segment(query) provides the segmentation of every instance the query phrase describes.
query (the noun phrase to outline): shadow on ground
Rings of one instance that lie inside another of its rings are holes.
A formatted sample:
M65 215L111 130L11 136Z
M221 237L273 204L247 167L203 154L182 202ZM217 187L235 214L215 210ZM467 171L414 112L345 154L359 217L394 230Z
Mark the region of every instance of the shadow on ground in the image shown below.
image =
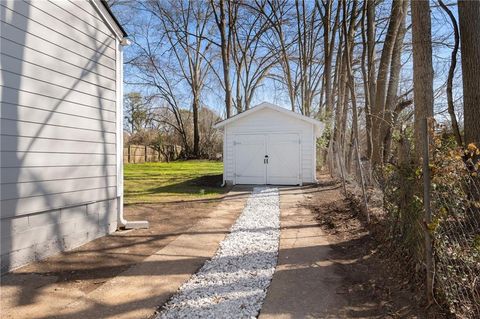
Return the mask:
M74 298L73 291L79 294L87 294L120 274L124 276L132 265L142 263L149 272L140 274L148 278L189 275L202 266L207 259L188 254L175 255L182 258L174 261L149 262L143 261L182 234L192 235L192 241L198 235L219 234L215 231L192 232L189 227L207 216L218 203L217 199L209 201L196 201L155 204L133 205L126 208L127 217L133 219L150 219L151 229L122 232L97 240L72 251L23 268L2 278L2 290L11 293L9 297L10 303L6 305L2 299L3 317L9 318L10 310L30 307L31 311L22 312L30 318L49 318L50 314L41 311L42 301L45 295L54 291L61 298ZM328 308L321 318L369 318L422 317L407 291L401 298L393 291L389 292L388 282L383 282L376 272L380 269L373 258L374 252L368 233L357 231L356 236L334 237L330 244L279 250L279 255L288 257L280 260L275 277L283 281L295 283L298 290L287 289L278 293L279 298L285 298L281 309L270 310L269 316L293 317L298 309L292 302L299 302L305 304L332 301L326 303ZM147 305L152 317L157 307L163 305L172 295L160 292L137 300L135 295L120 304L92 303L78 311L56 316L60 318L101 318L131 317L130 313ZM312 207L314 214L327 216L345 208L342 203L335 203L339 189L335 184L322 187L305 187L303 194L315 207L322 206L318 211ZM282 225L282 231L290 230L298 233L319 226L314 222L291 226ZM320 287L335 287L321 291L322 300L318 300L318 294L310 295L302 292L302 286L306 291ZM335 279L325 274L339 276L341 284ZM255 254L245 258L258 258ZM282 191L296 189L285 187ZM10 318L20 318L23 316L10 316ZM234 198L239 195L225 195ZM328 286L331 280L335 285ZM338 226L332 221L334 229Z

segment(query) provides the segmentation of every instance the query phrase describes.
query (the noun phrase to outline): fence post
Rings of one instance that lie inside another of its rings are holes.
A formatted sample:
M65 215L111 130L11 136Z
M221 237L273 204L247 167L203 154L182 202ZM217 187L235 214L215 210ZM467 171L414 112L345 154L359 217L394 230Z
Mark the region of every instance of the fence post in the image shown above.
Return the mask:
M364 203L366 213L367 223L370 223L370 215L368 207L368 202L365 189L365 184L363 172L361 162L359 149L357 140L355 137L354 141L357 160L360 175L362 192Z
M147 145L144 145L144 162L147 163L148 159L148 154Z
M347 194L345 180L345 178L342 164L340 159L339 152L336 151L336 147L333 147L333 150L335 154L337 159L338 167L339 167L342 180L342 184L345 196Z
M431 181L429 162L429 149L430 145L429 128L429 121L427 117L422 120L423 150L423 186L424 218L425 251L426 275L426 294L428 305L432 304L434 300L433 291L433 261L432 240L430 235L429 226L431 223L431 208L430 203Z
M131 147L129 143L128 146L128 163L131 163Z

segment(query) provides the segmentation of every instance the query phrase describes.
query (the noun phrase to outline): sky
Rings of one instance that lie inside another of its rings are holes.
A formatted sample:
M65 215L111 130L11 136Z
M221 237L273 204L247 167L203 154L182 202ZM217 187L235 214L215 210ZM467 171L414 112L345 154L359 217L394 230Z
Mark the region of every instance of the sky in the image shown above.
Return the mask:
M442 118L448 115L445 111L446 107L446 95L443 87L447 79L448 69L450 65L450 56L453 43L453 30L449 18L439 6L437 2L431 1L432 15L433 61L435 74L434 81L434 85L436 92L435 106L438 117ZM289 108L289 102L286 90L273 80L267 79L257 91L252 105L267 101L284 107ZM202 95L202 100L203 104L213 109L221 116L225 116L224 105L224 92L216 82L210 80ZM123 25L129 35L136 33L132 21L139 19L149 19L149 16L144 12L135 12L133 13L122 6L114 6L112 9ZM411 33L407 32L405 39L405 50L402 59L404 63L402 70L402 79L405 85L401 89L411 88L412 70L411 39ZM456 109L461 109L461 70L460 51L459 53L454 88L454 96L457 101ZM390 8L390 1L385 1L377 7L377 16L388 15ZM458 17L456 3L452 1L445 1L448 5L456 17ZM127 85L125 87L125 92L127 92L143 90L137 86ZM125 56L130 57L135 49L135 46L125 47ZM131 82L131 80L127 64L125 75L125 82ZM188 95L188 87L185 87L181 90ZM411 25L410 16L407 17L407 25ZM356 75L360 78L360 73Z

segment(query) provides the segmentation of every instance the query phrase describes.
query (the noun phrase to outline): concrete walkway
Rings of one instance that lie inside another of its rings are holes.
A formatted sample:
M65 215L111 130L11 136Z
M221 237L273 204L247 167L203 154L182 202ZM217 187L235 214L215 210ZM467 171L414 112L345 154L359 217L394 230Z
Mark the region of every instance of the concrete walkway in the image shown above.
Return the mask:
M278 264L264 304L261 311L260 319L275 318L337 318L342 317L341 310L346 306L347 302L343 296L339 294L342 278L335 273L336 265L329 258L330 248L327 240L311 211L303 206L310 190L307 186L302 188L281 188L280 204L281 214L281 232ZM317 192L315 196L322 196Z
M19 285L2 285L1 298L2 318L77 318L81 319L94 318L147 318L152 317L156 308L162 305L213 255L244 207L246 198L250 195L251 188L241 188L235 187L211 213L165 246L139 263L114 276L91 291L86 292L64 289L56 277L42 276L32 273L22 279L30 282L29 286L38 286L36 296L31 302L21 303ZM329 244L311 211L303 206L312 191L316 197L322 195L316 188L302 187L280 188L281 231L278 263L259 318L336 318L343 317L342 312L347 303L341 292L342 278L336 274L336 264L329 260L330 250Z
M211 213L207 218L202 219L187 231L156 252L142 261L101 284L95 290L85 293L80 291L64 289L56 277L42 276L32 273L22 279L13 275L6 275L13 278L1 278L11 280L6 286L2 281L1 298L1 318L30 318L75 318L84 319L91 318L95 319L104 318L152 318L157 307L162 305L177 291L181 284L188 280L217 250L219 242L224 239L230 228L241 212L250 193L250 188L234 188ZM28 280L36 291L35 299L27 303L22 303L21 296L23 286L14 280Z

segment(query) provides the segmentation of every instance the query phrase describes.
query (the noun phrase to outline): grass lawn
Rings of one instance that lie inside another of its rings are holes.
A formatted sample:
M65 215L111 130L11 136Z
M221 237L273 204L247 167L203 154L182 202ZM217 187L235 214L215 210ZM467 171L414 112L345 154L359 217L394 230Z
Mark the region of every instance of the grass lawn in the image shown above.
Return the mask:
M162 202L176 200L184 200L216 197L220 194L224 193L226 189L218 187L222 181L221 175L223 172L223 162L211 161L192 160L190 161L177 161L169 163L157 163L125 164L124 169L124 200L126 204Z

